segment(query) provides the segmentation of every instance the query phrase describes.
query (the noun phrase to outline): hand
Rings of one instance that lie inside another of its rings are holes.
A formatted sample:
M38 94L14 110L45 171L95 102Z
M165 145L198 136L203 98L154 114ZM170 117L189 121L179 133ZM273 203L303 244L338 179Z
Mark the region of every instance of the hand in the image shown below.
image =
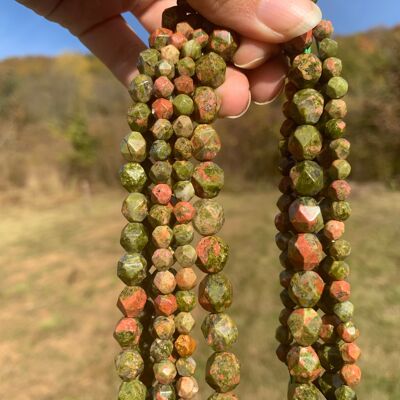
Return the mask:
M221 116L240 116L246 111L252 100L260 104L266 104L276 98L283 88L287 66L278 44L289 40L306 32L318 24L321 18L320 9L310 0L189 0L190 4L204 16L214 23L234 30L241 35L241 44L234 61L237 68L229 68L226 82L218 90L222 98ZM175 0L16 0L47 18L62 25L81 40L114 74L123 84L128 85L132 78L137 73L136 64L138 54L146 47L120 15L125 12L132 12L149 32L153 31L161 25L161 15L163 10L176 4Z

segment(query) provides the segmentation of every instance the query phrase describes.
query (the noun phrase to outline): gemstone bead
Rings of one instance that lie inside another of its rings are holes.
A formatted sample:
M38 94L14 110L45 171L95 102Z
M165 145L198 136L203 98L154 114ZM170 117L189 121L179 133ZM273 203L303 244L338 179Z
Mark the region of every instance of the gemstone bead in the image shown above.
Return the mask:
M174 344L176 350L180 357L188 357L192 355L195 351L197 346L197 344L194 338L189 335L186 335L182 334L180 335L179 335Z
M337 99L341 98L347 94L348 90L348 84L346 80L343 78L338 76L336 77L332 77L327 83L325 89L326 94L332 99Z
M143 194L139 193L130 193L126 198L123 203L122 208L122 213L126 219L130 222L142 222L147 217L148 213L148 203L146 198Z
M130 192L141 192L147 180L146 174L143 168L140 164L136 163L127 163L121 167L119 174L121 183L126 190Z
M223 58L226 62L231 62L234 55L238 48L238 44L236 39L232 33L227 30L219 29L213 31L210 36L209 47L211 51L216 53Z
M342 367L342 368L340 372L342 378L347 386L352 387L356 386L360 383L361 379L361 371L359 367L357 365L353 364L347 364Z
M335 304L333 308L333 311L336 316L343 322L348 322L352 320L354 312L354 305L349 301L343 301L345 302L340 302Z
M196 63L196 74L197 78L201 85L205 86L209 86L213 88L217 88L223 84L225 80L226 70L226 64L223 58L214 52L210 52L199 59Z
M150 169L149 178L155 183L165 183L169 182L170 179L172 174L172 168L171 164L167 161L158 161L154 163Z
M151 77L143 74L138 74L132 81L129 87L129 93L134 101L137 102L145 103L149 102L152 96L153 92L153 81Z
M119 296L117 306L126 317L136 317L140 315L143 310L147 300L147 296L145 292L142 288L137 286L131 287L125 287Z
M189 334L193 329L195 325L195 320L192 315L188 312L181 312L175 316L175 325L178 332L182 334Z
M175 161L172 167L173 169L174 175L178 180L187 181L185 180L190 180L193 174L195 166L190 161L182 160L177 160L179 161Z
M229 315L224 313L220 313L218 314L210 314L205 318L203 323L201 327L202 331L207 343L213 350L218 352L222 351L226 351L230 347L237 341L238 337L238 331L237 327L235 323Z
M199 302L203 308L207 311L215 313L216 312L223 312L229 308L232 304L233 290L232 285L228 278L222 273L217 274L209 275L204 278L201 282L199 286Z
M335 399L338 400L357 400L357 396L354 390L352 389L348 386L342 385L344 386L341 386L335 390Z
M350 322L345 322L337 326L337 332L340 337L343 341L347 343L351 343L355 341L359 336L360 334L358 329L354 324L353 322L349 321Z
M192 178L192 182L195 189L196 195L201 198L205 198L209 199L217 196L221 190L224 184L224 173L222 169L216 164L210 161L200 163L195 169Z
M152 395L151 399L154 400L176 400L176 392L174 388L174 385L170 384L162 384L158 383L153 386L152 391Z
M190 290L194 288L196 284L197 280L197 276L193 269L192 268L186 267L187 268L183 268L178 271L175 278L178 286L181 290Z
M193 155L197 160L202 161L210 161L214 159L220 151L221 147L221 142L219 137L217 133L213 127L206 124L202 124L197 126L191 139L193 151Z
M154 331L158 338L164 340L170 340L175 332L175 324L173 318L171 318L164 316L159 316L154 320L153 325L153 327Z
M171 356L173 349L173 342L170 340L166 340L158 339L159 338L155 339L150 348L150 355L153 362L160 362L163 360L167 359Z
M223 208L220 204L213 200L198 200L194 205L196 210L196 214L193 223L195 228L197 232L204 236L213 235L217 233L221 229L223 225L225 220Z
M129 253L140 253L148 243L148 237L147 232L143 224L139 223L128 223L122 231L120 241L121 246Z
M184 137L189 138L192 136L194 128L193 125L191 118L185 115L181 115L174 121L173 125L173 129L175 133L178 137Z
M127 381L131 381L137 378L143 371L144 367L144 363L142 358L139 352L135 350L125 350L118 354L115 360L116 369L119 376L122 380Z
M334 57L337 55L338 49L338 44L336 41L329 38L326 38L319 42L319 53L320 57L324 60L330 57Z
M341 99L332 99L326 104L324 109L328 114L330 118L335 119L340 119L344 118L347 114L347 106L345 102Z
M179 94L174 98L173 103L174 114L177 116L184 115L188 116L192 114L194 110L194 105L193 101L190 96L189 96L185 94Z
M303 161L298 163L291 169L290 173L290 177L294 190L299 194L303 196L313 196L319 193L322 189L324 185L324 174L322 169L316 162L312 161Z
M346 130L346 122L341 119L331 119L325 123L325 134L331 139L336 139L341 137L345 134Z
M143 133L146 132L150 124L152 112L148 105L143 103L134 103L128 110L127 119L128 117L128 123L132 131Z
M183 46L187 41L188 39L180 32L176 32L170 37L169 42L169 43L176 47L179 50L181 50Z
M314 86L319 80L322 74L322 63L316 55L304 53L305 54L300 54L294 58L291 68L289 72L289 77L290 81L294 83L298 88L309 88Z
M159 50L167 45L170 37L173 33L172 31L166 28L159 28L152 32L149 39L149 43L150 47L154 48L158 50Z
M202 54L202 48L200 44L195 40L194 41L193 39L188 41L183 45L182 49L182 53L183 57L188 57L194 60L196 60L200 58Z
M189 160L192 156L192 150L191 141L188 139L183 137L179 137L176 141L174 145L174 153L175 159L180 160Z
M202 271L209 274L217 273L222 271L225 266L228 259L229 249L228 245L221 238L214 236L208 236L201 239L197 245L196 250L198 258L197 264Z
M159 295L155 298L154 303L156 309L158 313L158 314L168 316L172 315L177 309L177 304L175 296L171 294L166 294L168 295Z
M333 161L328 171L330 178L334 180L343 180L347 178L350 175L351 171L351 167L349 163L345 160L337 160Z
M146 150L146 142L144 138L140 132L132 132L125 136L121 143L120 149L123 156L127 161L134 162L143 162L146 158L147 155Z
M341 280L343 281L335 281L330 284L329 289L329 293L334 300L340 302L348 301L350 299L351 287L349 282L345 281Z
M209 397L208 400L238 400L239 398L233 393L215 393Z
M133 348L138 346L142 333L143 327L139 320L135 318L122 318L117 324L114 331L114 337L122 348Z
M320 231L324 227L322 215L321 210L317 203L313 198L305 197L300 197L291 204L289 208L289 218L291 223L297 232L304 233L315 233Z
M126 254L119 260L117 270L117 275L126 285L130 286L134 286L139 284L146 278L147 274L147 261L141 254L136 253L134 254Z
M152 256L152 261L153 265L158 269L156 270L163 271L167 270L173 265L174 261L174 257L173 254L171 250L166 248L161 248L156 250L155 250Z
M311 160L315 158L320 152L322 148L322 138L318 130L314 126L310 125L303 125L298 127L290 137L288 144L288 148L290 152L295 159L299 161L306 160Z
M153 369L155 378L159 383L164 384L168 384L172 383L177 373L174 363L173 363L169 360L163 360L159 362L154 364Z
M287 357L289 372L296 382L301 383L308 383L314 381L321 374L323 370L322 370L318 356L314 349L310 345L309 347L293 346L289 352Z
M145 385L137 379L129 382L122 382L119 389L118 396L118 400L146 400L147 394L147 390Z
M191 95L193 94L195 88L193 79L192 78L188 76L183 75L181 76L180 76L174 80L175 89L178 94Z
M161 225L168 225L170 221L172 213L172 207L168 205L161 205L157 204L153 206L152 206L149 212L149 216L148 220L152 226L154 228Z
M175 289L176 285L176 282L174 274L169 271L158 271L155 276L153 282L154 285L161 294L168 294L172 293Z
M179 50L174 46L170 44L160 49L161 57L161 59L166 60L172 63L172 64L176 64L179 60L180 54Z
M326 344L321 346L318 350L318 355L322 366L326 371L331 372L337 372L341 368L343 364L343 360L340 353L339 349L337 345L332 345Z
M179 358L176 363L176 367L179 375L182 376L193 376L195 372L196 368L196 361L191 357L187 357L185 358Z
M199 389L198 383L194 377L182 377L180 378L179 378L176 385L177 391L178 396L183 399L191 399L198 393Z
M289 259L294 266L298 269L305 270L310 270L314 268L321 262L324 257L322 246L317 237L312 234L306 233L304 234L299 234L295 236L289 241L288 248L288 255Z
M301 125L304 124L316 124L319 120L324 110L324 100L322 95L317 91L313 89L302 89L295 94L290 107L291 115L295 121L297 123Z
M171 147L169 143L163 140L157 140L152 143L150 150L150 156L153 160L158 161L162 161L168 159L172 151Z
M288 400L321 400L322 396L321 392L317 389L315 385L311 383L307 384L306 383L300 384L294 383L290 383L288 389Z
M203 86L196 88L193 99L195 108L195 113L194 115L197 121L202 124L206 124L211 123L217 118L221 103L215 91L210 87Z
M208 44L209 40L209 35L202 29L197 29L193 31L192 37L196 42L200 44L203 49Z
M194 229L192 224L178 224L174 226L173 230L174 240L177 245L180 246L191 243L194 237Z
M291 279L289 287L289 293L292 299L301 307L314 307L318 302L321 297L325 284L321 277L316 272L312 271L302 271L294 274Z
M189 312L193 310L196 304L196 297L194 293L187 290L181 290L176 292L176 297L179 311Z
M214 353L207 362L206 371L206 381L212 388L221 393L225 393L234 389L240 382L240 364L237 358L233 353L222 352L220 353Z
M342 359L347 363L355 363L359 358L361 354L361 351L359 347L354 343L344 343L340 345L340 351Z
M322 323L321 318L315 310L311 308L301 308L294 310L288 319L288 326L293 337L296 342L297 343L302 346L309 346L316 342L319 338L319 334Z
M172 102L168 100L163 98L159 98L152 103L152 112L154 116L158 119L166 119L168 120L172 118L173 114L173 106Z
M319 41L322 41L323 39L331 37L334 32L334 29L331 21L327 20L322 20L313 30L313 34L315 38Z
M321 266L324 273L328 275L328 277L332 280L343 280L347 278L349 274L350 270L348 264L343 261L338 261L331 257L326 257L322 263Z
M182 76L187 76L191 77L195 75L196 64L192 57L184 57L179 60L176 67L178 71L178 73Z
M180 266L184 268L189 267L190 267L195 264L197 257L196 249L192 246L188 244L184 245L176 248L175 253L175 257Z

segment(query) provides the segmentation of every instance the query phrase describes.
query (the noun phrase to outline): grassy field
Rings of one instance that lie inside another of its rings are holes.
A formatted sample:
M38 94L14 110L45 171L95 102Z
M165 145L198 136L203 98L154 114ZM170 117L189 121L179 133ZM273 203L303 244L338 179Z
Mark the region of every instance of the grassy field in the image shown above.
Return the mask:
M122 285L115 276L115 263L121 253L118 242L120 230L124 223L118 209L124 195L116 192L83 199L60 199L50 207L34 207L35 200L2 207L0 211L0 325L0 398L18 400L104 400L114 398L118 382L113 370L113 357L119 350L111 335L119 314L114 304ZM353 300L356 305L356 320L363 332L359 342L364 351L361 363L364 373L363 383L359 388L360 400L394 400L400 398L399 338L400 302L399 270L400 260L400 194L377 187L357 187L352 200L354 215L348 225L346 236L353 244L352 266ZM236 349L243 366L242 383L238 392L244 400L254 399L283 400L288 376L284 366L276 360L274 334L280 309L278 275L281 267L277 261L278 253L274 243L275 230L273 223L277 193L270 190L249 194L225 194L222 199L226 209L227 222L222 233L232 247L230 263L227 268L236 288L236 302L231 311L240 327L241 337ZM203 364L208 352L203 344L197 356ZM205 400L209 391L206 387L199 399ZM198 325L196 333L202 343Z

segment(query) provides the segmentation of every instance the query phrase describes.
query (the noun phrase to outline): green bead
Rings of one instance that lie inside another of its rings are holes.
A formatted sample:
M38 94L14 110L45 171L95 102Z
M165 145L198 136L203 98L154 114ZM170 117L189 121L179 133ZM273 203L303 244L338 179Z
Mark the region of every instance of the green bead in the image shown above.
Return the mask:
M346 221L351 215L351 209L350 204L346 201L337 201L323 200L325 201L321 204L325 220L329 220Z
M189 138L192 136L194 128L193 123L190 117L186 115L181 115L174 121L173 125L173 129L176 135L176 136Z
M335 119L340 119L344 118L347 114L347 106L345 101L341 99L332 99L326 103L325 108L324 108L329 117Z
M152 112L148 105L144 103L137 103L133 105L128 109L127 119L128 117L128 123L132 131L136 131L141 133L145 133L148 129L150 121L152 114Z
M191 139L193 151L193 156L199 161L210 161L214 159L220 151L221 147L221 142L218 134L212 126L206 124L202 124L197 126Z
M174 226L173 230L174 240L177 245L180 246L191 243L194 237L194 230L193 225L189 223L190 224L178 224Z
M208 400L238 400L239 398L233 393L215 393L209 397Z
M342 72L342 61L339 59L335 57L331 57L324 60L322 70L322 77L324 81L328 81L331 78L340 76Z
M175 257L179 265L184 268L193 266L195 263L197 258L197 254L195 248L189 244L185 244L187 245L180 246L175 249Z
M194 187L190 181L179 181L174 185L173 190L174 196L180 201L188 202L194 197L195 193Z
M121 153L126 160L132 162L137 162L139 163L145 160L147 155L146 150L146 141L140 132L132 132L125 136L121 143L120 148Z
M329 147L328 149L331 159L346 159L350 154L350 146L351 148L350 142L346 139L342 138L338 138L338 139L333 140L329 143Z
M174 162L173 166L172 166L174 174L174 176L177 180L186 181L190 180L193 174L195 166L189 161L183 160L179 160L175 162Z
M160 60L157 65L156 70L156 75L157 77L164 76L171 80L175 77L175 67L173 63L167 60Z
M326 371L331 372L338 372L343 365L343 360L339 349L337 345L331 345L325 344L318 349L318 355L322 366Z
M233 294L233 290L232 285L229 279L222 273L217 274L209 275L204 278L201 282L199 286L199 302L203 308L207 311L215 313L224 312L231 306L232 302Z
M143 331L143 327L139 319L135 318L122 318L118 323L114 331L114 337L119 344L123 348L136 348L138 345Z
M331 139L337 139L341 137L345 134L346 130L346 122L341 119L332 119L328 121L327 121L325 125L325 134Z
M205 318L201 328L208 345L215 351L225 351L231 347L238 339L238 330L236 324L231 317L227 314L223 313L217 314L210 314Z
M221 229L223 225L225 220L223 208L220 204L213 200L198 200L194 205L196 210L196 214L193 223L195 228L197 232L204 236L214 235Z
M310 125L303 125L298 127L290 137L288 144L288 148L293 157L298 161L307 160L311 160L315 158L320 152L322 148L322 138L318 130L314 126Z
M175 365L173 362L167 359L165 359L155 364L154 363L153 368L155 378L159 383L166 384L171 384L174 380L175 377L177 373Z
M148 213L148 202L146 197L141 193L130 193L126 198L123 203L122 208L122 213L126 219L130 222L142 222L147 217Z
M206 367L206 381L212 388L221 393L225 393L234 389L240 382L240 362L234 354L226 352L215 353L208 359Z
M194 41L193 39L188 41L184 44L181 52L183 57L188 57L194 60L196 60L200 58L202 53L202 48L200 44L195 40Z
M148 237L147 232L143 224L139 223L128 223L122 231L121 236L120 242L122 247L129 253L140 253L144 249L148 242Z
M298 163L291 169L290 173L290 177L292 182L293 188L297 193L303 196L313 196L319 193L323 189L324 183L324 176L322 168L315 162L311 161L304 161L299 163Z
M182 76L190 76L190 77L194 76L196 68L196 64L192 57L184 57L178 61L177 66L178 73Z
M331 280L335 280L341 281L339 280L344 280L348 277L350 272L350 268L346 262L342 261L338 261L331 257L326 257L323 261L321 265L322 269L326 275L328 275Z
M325 284L321 278L316 272L312 271L301 271L294 274L290 281L289 292L291 298L301 307L314 307L318 302L321 297Z
M239 45L232 32L222 29L214 30L210 36L209 43L209 48L220 56L227 62L232 62L233 57L237 50Z
M194 293L190 291L177 291L175 294L178 307L179 311L189 312L193 310L196 305L196 297Z
M141 192L147 180L146 174L143 168L140 164L136 163L127 163L121 167L119 174L120 176L120 180L122 185L127 191L132 192Z
M193 329L195 325L195 320L192 315L188 312L181 312L175 316L175 323L177 331L181 334L189 334Z
M229 247L224 240L218 237L214 236L207 236L200 240L196 248L197 256L198 254L197 264L200 269L204 272L209 274L221 272L227 263L229 251Z
M138 68L141 74L143 74L147 75L151 77L155 77L157 65L160 59L160 54L158 50L154 49L146 49L139 54L138 63Z
M288 400L322 400L322 393L317 389L315 385L311 383L307 384L290 383L288 389Z
M158 339L159 338L155 339L150 348L150 355L153 363L154 362L160 362L164 359L168 359L171 355L173 351L174 345L173 347L173 342L170 340L166 340Z
M164 316L159 316L154 319L153 325L154 333L159 339L168 340L172 338L175 332L175 324L173 318L171 318Z
M315 343L319 338L319 334L322 324L321 318L315 310L311 308L300 308L293 311L289 317L287 323L291 333L294 339L299 345L304 346L309 346Z
M351 165L345 160L334 160L328 170L329 175L331 179L336 180L345 180L350 175L351 171Z
M158 248L162 248L167 249L170 245L172 241L173 237L173 233L172 229L168 226L158 226L153 230L152 235L152 240L156 247Z
M319 42L319 44L318 48L320 57L324 60L330 57L334 57L337 55L338 51L338 44L335 40L328 38L326 38Z
M170 144L164 140L157 140L152 143L152 145L150 149L150 155L153 160L158 161L163 161L167 159L170 155L172 151Z
M295 94L293 98L292 102L290 106L290 113L293 119L299 124L316 124L320 118L323 113L324 107L324 99L322 95L317 91L313 89L302 89Z
M214 52L210 52L199 59L196 63L196 75L201 85L208 86L215 88L219 87L224 83L226 74L226 64L223 58Z
M160 183L169 183L171 176L172 172L172 168L171 164L167 161L157 161L151 166L149 176L152 181L157 184Z
M345 240L341 239L339 239L333 243L329 249L329 253L334 259L339 260L343 260L350 256L351 252L351 247L349 242Z
M149 212L149 221L153 228L160 226L168 225L170 223L172 212L172 207L171 207L167 205L161 205L155 204L157 205L152 206Z
M314 86L319 80L322 74L322 64L318 57L312 53L308 54L304 53L305 54L298 54L293 61L291 68L289 72L289 80L295 84L299 88L309 88Z
M143 371L144 367L144 363L142 358L139 352L135 350L125 350L118 354L115 360L115 364L117 372L120 378L125 381L131 381L137 378Z
M180 94L174 98L173 102L174 112L176 116L184 115L188 116L192 114L194 110L194 105L193 101L188 95L184 94Z
M174 153L175 159L180 160L188 160L191 158L192 154L192 148L191 141L188 139L184 137L179 137L176 141L174 145Z
M333 311L336 316L343 322L350 322L353 317L354 311L354 306L350 301L346 301L344 302L336 303L334 306Z
M321 374L322 370L319 359L315 351L311 346L307 347L297 346L293 346L289 352L287 358L288 366L290 374L296 382L301 383L309 383L315 380Z
M209 199L217 196L223 187L224 183L224 173L222 169L216 164L210 161L211 162L203 162L198 165L195 169L192 178L192 182L195 189L196 195L201 198L205 198Z
M196 368L196 361L191 357L186 357L184 358L179 358L176 363L176 367L179 375L182 376L189 377L194 375Z
M159 50L167 45L172 34L172 33L173 32L168 29L163 28L159 28L152 32L149 38L149 43L150 47Z
M152 96L153 92L153 81L151 77L143 74L139 74L134 78L130 84L129 89L129 93L134 101L137 102L145 103L149 102Z
M341 386L335 390L335 399L338 400L357 400L357 396L354 390L348 386L342 385L344 386Z
M126 254L119 260L117 268L117 275L126 285L131 286L135 286L140 284L146 278L147 274L147 262L145 258L140 254L137 253L133 254Z
M152 395L151 399L154 400L175 400L177 399L175 390L173 385L171 384L164 384L156 383L152 388Z
M151 133L152 132L155 139L168 141L171 138L173 134L173 129L172 125L170 121L165 119L158 119L154 124L151 129Z
M341 77L332 77L328 82L326 85L325 90L326 94L332 99L338 99L346 95L348 91L348 84L346 80Z
M120 386L118 396L118 400L146 400L147 395L147 391L146 387L143 383L136 379L136 380L128 382L123 382Z

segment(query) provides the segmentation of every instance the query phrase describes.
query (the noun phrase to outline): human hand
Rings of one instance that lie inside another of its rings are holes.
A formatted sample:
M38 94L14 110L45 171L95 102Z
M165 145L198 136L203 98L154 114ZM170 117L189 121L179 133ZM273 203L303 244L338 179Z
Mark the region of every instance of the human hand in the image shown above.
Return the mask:
M217 90L222 98L221 116L240 116L247 110L251 100L259 104L265 104L274 100L283 88L287 67L285 59L281 54L279 44L285 42L306 32L318 24L321 18L321 10L310 0L188 0L192 7L214 23L234 30L241 35L241 44L234 58L236 68L228 68L226 82ZM153 31L161 25L161 16L164 9L176 5L176 0L16 0L49 20L59 23L80 39L113 73L123 84L128 85L137 72L136 65L138 55L146 47L125 21L121 14L125 12L132 12L149 32Z

